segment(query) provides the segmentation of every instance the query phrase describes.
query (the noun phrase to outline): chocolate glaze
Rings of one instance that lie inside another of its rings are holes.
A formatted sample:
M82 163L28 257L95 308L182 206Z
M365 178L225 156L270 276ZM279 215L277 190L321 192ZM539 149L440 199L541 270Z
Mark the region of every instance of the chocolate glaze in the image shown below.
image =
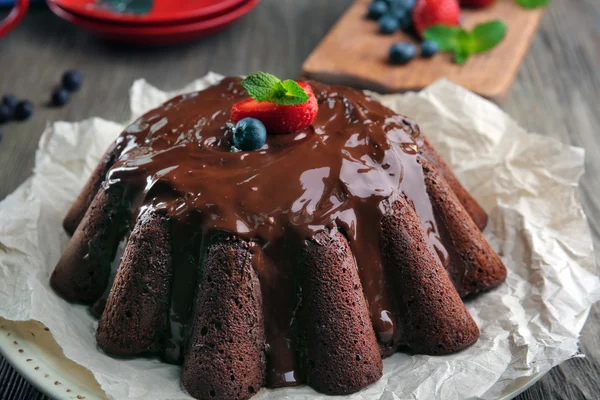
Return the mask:
M353 89L310 83L319 102L319 114L310 128L288 135L269 136L266 145L257 152L241 152L232 150L230 111L233 104L247 97L237 78L229 78L201 93L192 93L177 97L140 118L117 139L118 160L108 173L105 188L116 186L124 187L133 220L150 207L171 216L173 236L174 273L165 359L181 363L186 324L190 317L202 254L201 245L220 232L232 233L250 241L254 267L258 274L262 292L268 362L268 387L292 385L304 380L297 373L296 351L292 329L297 300L294 293L294 279L291 259L303 242L319 233L339 230L346 236L356 260L370 316L378 339L383 347L393 347L397 336L391 300L385 286L380 241L382 219L394 200L404 193L413 205L427 230L430 248L446 264L447 254L439 239L431 205L426 191L417 143L420 139L419 129L412 121L389 110L376 101Z

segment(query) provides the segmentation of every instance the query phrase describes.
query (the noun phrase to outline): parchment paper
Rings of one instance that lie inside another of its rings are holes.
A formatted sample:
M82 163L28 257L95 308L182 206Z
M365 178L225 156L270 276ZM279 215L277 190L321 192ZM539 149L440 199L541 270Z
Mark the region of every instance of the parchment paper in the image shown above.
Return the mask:
M468 301L467 306L481 330L480 340L468 350L449 356L411 356L399 353L384 361L384 375L379 381L347 399L456 399L477 398L492 399L502 397L577 353L578 336L590 306L600 298L600 283L596 275L591 236L579 201L578 182L583 172L584 149L567 146L551 138L528 133L495 105L447 81L439 81L422 92L380 97L387 106L416 120L465 185L491 215L485 234L508 267L508 281L497 289ZM85 307L68 304L52 292L48 284L49 276L68 238L61 228L61 220L109 143L120 133L124 125L96 118L77 123L57 122L49 125L41 138L33 176L0 204L0 316L13 320L38 320L48 326L67 357L90 369L109 397L116 399L189 399L179 385L179 368L151 359L117 360L103 354L96 348L94 335L96 323ZM136 81L131 90L132 119L176 94L162 92L143 81ZM261 390L253 399L329 399L306 386L274 390ZM220 80L220 75L210 74L185 88L181 92L201 89Z

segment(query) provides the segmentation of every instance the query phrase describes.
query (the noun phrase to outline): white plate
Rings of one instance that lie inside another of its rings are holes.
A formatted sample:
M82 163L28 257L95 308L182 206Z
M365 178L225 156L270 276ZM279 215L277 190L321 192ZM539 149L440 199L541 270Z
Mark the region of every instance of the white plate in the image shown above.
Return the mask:
M55 399L94 400L106 400L107 398L90 371L66 358L50 332L41 323L33 321L21 322L10 321L0 318L0 352L16 370L34 386L48 396Z

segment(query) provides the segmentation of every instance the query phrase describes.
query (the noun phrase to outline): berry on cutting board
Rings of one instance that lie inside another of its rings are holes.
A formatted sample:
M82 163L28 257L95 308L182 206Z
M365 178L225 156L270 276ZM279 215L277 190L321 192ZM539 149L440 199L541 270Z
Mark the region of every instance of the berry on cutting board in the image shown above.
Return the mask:
M32 103L26 100L22 101L20 101L15 108L14 115L14 119L21 121L28 120L26 119L30 118L34 111L34 108Z
M64 105L69 102L70 98L70 92L66 89L61 87L54 90L51 97L51 101L52 105L59 107Z
M0 104L0 124L5 123L11 120L13 116L13 109L7 105L5 104Z
M457 0L418 0L413 11L413 20L414 26L418 34L422 36L424 31L430 27L435 25L458 26L460 19L460 8Z
M496 1L494 0L460 0L460 4L462 7L477 8L484 8L488 7Z
M385 34L392 34L400 28L398 19L391 15L385 15L378 20L380 33Z
M0 103L9 107L13 110L15 110L14 109L18 103L18 98L14 95L11 94L7 94L2 97L2 102Z
M368 12L367 17L374 20L377 20L388 12L389 8L387 3L385 1L381 0L377 0L370 4L368 8Z
M71 70L64 73L62 79L62 86L69 91L72 92L78 91L81 87L83 82L83 77L81 73L75 70Z
M267 136L266 128L262 122L253 118L244 118L237 123L233 131L233 142L235 147L243 151L255 151L261 149L266 142Z
M415 6L416 0L389 0L390 4L393 6L400 7L404 8L408 10L412 10Z
M399 42L392 45L389 52L389 59L392 64L402 65L407 63L411 61L415 57L416 53L416 49L414 44L410 42Z
M309 127L317 116L318 110L318 103L311 87L306 82L289 80L282 81L273 75L259 71L247 77L241 83L251 98L237 103L232 107L231 118L234 123L248 117L257 119L263 123L268 134L281 134L292 133Z
M434 56L439 50L439 46L438 46L437 42L436 42L432 40L426 40L421 43L421 56L425 58L430 58Z

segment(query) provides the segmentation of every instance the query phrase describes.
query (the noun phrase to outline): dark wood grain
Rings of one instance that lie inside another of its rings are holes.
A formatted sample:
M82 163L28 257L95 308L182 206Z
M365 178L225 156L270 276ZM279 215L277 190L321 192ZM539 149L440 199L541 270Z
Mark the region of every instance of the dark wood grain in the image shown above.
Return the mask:
M34 8L20 27L0 42L0 92L12 92L32 100L38 108L34 118L26 123L3 126L4 139L0 146L0 200L31 174L37 142L47 121L62 119L74 121L96 115L115 120L125 120L128 115L128 89L135 78L143 77L164 89L176 88L211 70L226 74L241 74L263 69L285 77L298 76L303 61L349 4L350 0L265 0L259 7L228 30L200 42L163 49L125 48L107 44L55 18L44 8ZM600 200L597 195L600 184L600 2L596 0L553 0L514 86L502 107L529 130L556 137L565 142L587 150L586 173L581 182L581 196L595 242L596 254L600 258ZM555 368L533 387L518 397L519 400L598 399L600 395L600 307L596 304L582 333L581 351L587 357L570 360ZM63 71L74 66L85 73L86 84L67 107L53 110L44 105ZM2 359L0 363L0 400L44 399Z

